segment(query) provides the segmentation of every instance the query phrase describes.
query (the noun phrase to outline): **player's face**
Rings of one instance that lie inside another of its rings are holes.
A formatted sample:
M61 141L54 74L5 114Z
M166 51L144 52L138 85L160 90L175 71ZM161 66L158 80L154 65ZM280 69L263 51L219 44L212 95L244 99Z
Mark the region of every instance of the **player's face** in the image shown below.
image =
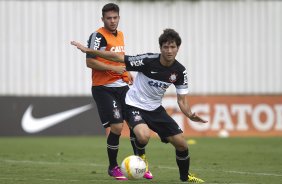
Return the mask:
M164 63L163 64L167 66L169 66L174 63L176 55L177 55L179 47L178 48L174 40L173 42L172 42L168 42L164 43L163 44L160 49L161 53L161 56Z
M111 32L115 32L118 26L119 20L120 18L118 12L112 11L107 11L109 12L105 12L104 17L103 15L102 20L104 23L104 27Z

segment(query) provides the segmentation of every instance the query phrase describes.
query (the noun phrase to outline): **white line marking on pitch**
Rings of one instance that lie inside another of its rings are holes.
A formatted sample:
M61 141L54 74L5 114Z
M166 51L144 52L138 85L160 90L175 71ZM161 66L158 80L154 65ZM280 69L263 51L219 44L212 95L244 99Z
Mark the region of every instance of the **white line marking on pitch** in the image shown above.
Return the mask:
M252 172L238 171L234 171L218 170L211 170L215 172L221 171L219 172L234 173L238 174L253 175L268 176L273 176L282 177L282 174L266 173L260 173ZM160 166L158 166L158 168L165 169L179 169L175 167ZM205 169L193 169L196 170L207 170Z
M107 167L103 164L89 163L72 163L54 162L39 161L21 160L0 160L0 161L5 162L15 163L32 164L41 164L58 165L64 164L71 165L89 166ZM282 177L282 174L268 173L262 173L243 171L236 171L218 170L208 170L210 172L222 172L239 174L250 175L268 176L271 176ZM179 168L175 167L161 166L156 166L157 168L166 169L171 169L175 170ZM196 170L205 170L207 169L193 169Z
M51 165L59 165L63 164L72 165L89 166L96 166L105 167L105 165L103 164L87 163L70 163L58 162L54 162L38 161L22 160L0 160L0 161L14 163L32 164L42 164L46 165L44 164Z
M42 180L46 181L63 182L80 182L83 180L67 179L54 179L42 178L38 178L34 180L36 180L42 181ZM13 178L5 177L0 177L0 180L5 180L16 181L20 180L21 181L25 180L23 181L31 180L28 178L17 178L11 177ZM97 179L93 180L84 180L86 181L95 182L93 183L98 182L100 183L107 182L108 184L109 180L104 180L104 179L102 180ZM175 182L169 181L166 183L173 184L183 184L183 182ZM221 183L211 183L205 182L205 184L223 184ZM249 184L247 183L227 183L230 184Z

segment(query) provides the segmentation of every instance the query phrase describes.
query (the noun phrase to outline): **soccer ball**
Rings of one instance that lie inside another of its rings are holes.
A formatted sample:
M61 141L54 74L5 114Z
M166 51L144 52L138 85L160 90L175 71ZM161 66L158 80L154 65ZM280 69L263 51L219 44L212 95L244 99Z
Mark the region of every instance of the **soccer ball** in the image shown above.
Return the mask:
M146 164L143 159L138 156L132 155L127 157L123 160L123 161L121 165L121 170L124 175L129 179L138 179L143 177L146 171Z

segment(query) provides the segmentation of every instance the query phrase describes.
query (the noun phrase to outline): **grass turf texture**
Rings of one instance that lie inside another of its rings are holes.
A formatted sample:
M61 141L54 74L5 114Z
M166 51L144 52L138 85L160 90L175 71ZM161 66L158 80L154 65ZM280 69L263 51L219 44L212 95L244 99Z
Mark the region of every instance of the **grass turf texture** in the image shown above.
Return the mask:
M11 138L3 137L0 140L0 183L3 184L65 184L91 184L95 183L99 184L118 183L122 182L127 184L132 183L165 183L169 184L176 183L183 183L179 181L178 169L175 160L175 153L173 147L169 144L162 144L159 139L151 139L147 147L147 156L149 160L151 170L154 175L154 180L144 180L116 181L107 175L108 160L106 154L106 141L105 137L15 137ZM196 144L190 145L191 165L190 170L208 183L252 184L267 183L282 183L282 138L195 138ZM123 137L120 141L120 148L118 162L121 163L123 158L132 154L132 150L129 139Z

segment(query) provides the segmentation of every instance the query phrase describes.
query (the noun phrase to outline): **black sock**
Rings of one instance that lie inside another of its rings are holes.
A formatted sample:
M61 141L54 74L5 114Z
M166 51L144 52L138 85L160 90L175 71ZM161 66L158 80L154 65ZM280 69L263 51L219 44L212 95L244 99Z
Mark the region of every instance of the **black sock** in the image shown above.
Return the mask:
M145 146L148 144L143 144L139 143L137 139L135 139L135 143L134 141L136 149L136 151L137 155L141 156L141 155L145 154Z
M119 146L119 139L120 135L117 135L112 132L110 132L107 139L107 148L109 163L109 169L111 169L118 165L117 161L117 157Z
M130 133L130 141L133 149L134 155L137 155L137 149L135 145L136 136L135 135L132 129L130 128L129 127Z
M190 158L188 149L184 151L180 151L176 150L176 161L179 169L180 179L180 180L185 181L189 180L188 179L188 175L190 163Z

